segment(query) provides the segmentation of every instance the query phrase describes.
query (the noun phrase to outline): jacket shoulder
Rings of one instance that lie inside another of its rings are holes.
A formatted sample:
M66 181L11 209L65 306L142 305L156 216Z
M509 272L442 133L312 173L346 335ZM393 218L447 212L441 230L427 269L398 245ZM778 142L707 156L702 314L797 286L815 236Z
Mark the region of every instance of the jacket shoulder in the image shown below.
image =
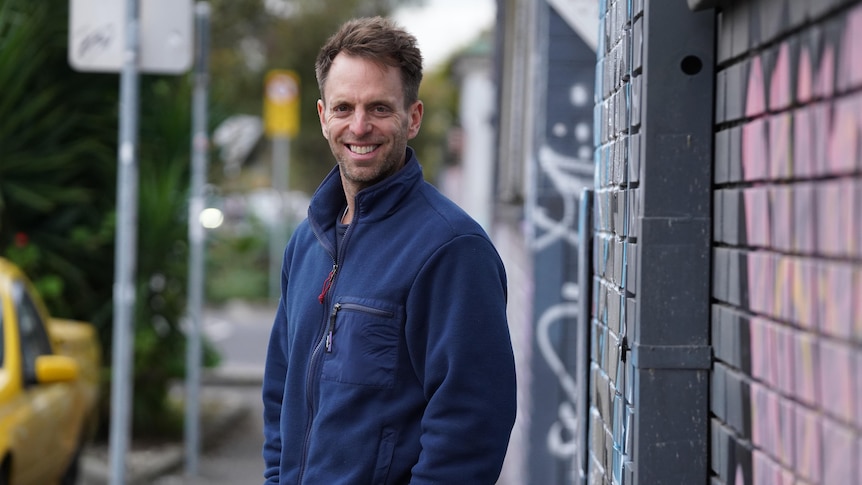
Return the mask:
M462 208L443 194L435 187L425 181L420 188L421 199L427 203L428 217L423 223L431 225L438 224L434 229L441 230L446 226L453 231L453 235L467 235L471 234L480 235L487 238L486 234L479 223Z

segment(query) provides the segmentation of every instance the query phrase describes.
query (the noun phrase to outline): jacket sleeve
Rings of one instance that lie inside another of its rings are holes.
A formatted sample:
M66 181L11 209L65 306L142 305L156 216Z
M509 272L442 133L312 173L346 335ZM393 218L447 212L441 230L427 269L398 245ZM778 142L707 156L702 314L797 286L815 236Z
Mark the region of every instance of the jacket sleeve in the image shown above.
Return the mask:
M422 421L421 456L412 471L411 485L450 483L493 484L500 474L516 412L516 381L514 359L506 316L506 277L502 262L489 240L476 235L458 237L442 247L426 262L410 292L406 330L408 350L413 365L423 384L427 405Z
M279 481L282 441L281 432L281 415L287 365L287 360L285 339L286 327L286 314L282 298L279 303L270 337L266 358L262 388L264 432L264 442L263 451L265 484L277 485Z

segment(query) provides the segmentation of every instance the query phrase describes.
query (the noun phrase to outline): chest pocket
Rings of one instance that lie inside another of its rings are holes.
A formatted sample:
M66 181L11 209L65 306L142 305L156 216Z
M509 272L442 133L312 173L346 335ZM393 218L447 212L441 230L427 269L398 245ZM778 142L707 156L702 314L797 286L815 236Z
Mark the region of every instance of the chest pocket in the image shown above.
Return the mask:
M324 348L325 354L321 379L341 383L382 388L390 388L394 386L399 344L402 329L401 312L397 311L397 306L384 302L362 298L340 297L331 309Z

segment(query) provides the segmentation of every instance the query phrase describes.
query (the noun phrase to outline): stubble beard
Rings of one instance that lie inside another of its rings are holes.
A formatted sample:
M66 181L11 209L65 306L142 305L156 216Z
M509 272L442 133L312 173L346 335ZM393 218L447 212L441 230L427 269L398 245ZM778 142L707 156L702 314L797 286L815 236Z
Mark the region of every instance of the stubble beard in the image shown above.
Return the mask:
M407 141L405 136L407 127L403 127L405 131L395 138L396 141L386 153L381 154L383 160L381 164L370 167L372 171L364 170L356 170L349 159L349 155L336 150L336 146L332 146L333 152L337 153L336 157L342 177L354 187L354 193L381 182L401 169L405 162ZM339 144L338 148L348 150L344 144Z

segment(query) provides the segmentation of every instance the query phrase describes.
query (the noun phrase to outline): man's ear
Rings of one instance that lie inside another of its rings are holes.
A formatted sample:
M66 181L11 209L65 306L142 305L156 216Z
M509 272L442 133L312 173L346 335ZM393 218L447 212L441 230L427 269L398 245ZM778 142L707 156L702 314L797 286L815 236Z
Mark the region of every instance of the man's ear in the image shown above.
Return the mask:
M414 139L418 134L420 129L424 111L424 106L422 100L416 100L408 110L409 121L408 132L408 139Z
M328 140L329 138L329 134L325 118L325 107L324 103L322 99L318 99L317 104L317 109L321 126L321 130L324 137Z

